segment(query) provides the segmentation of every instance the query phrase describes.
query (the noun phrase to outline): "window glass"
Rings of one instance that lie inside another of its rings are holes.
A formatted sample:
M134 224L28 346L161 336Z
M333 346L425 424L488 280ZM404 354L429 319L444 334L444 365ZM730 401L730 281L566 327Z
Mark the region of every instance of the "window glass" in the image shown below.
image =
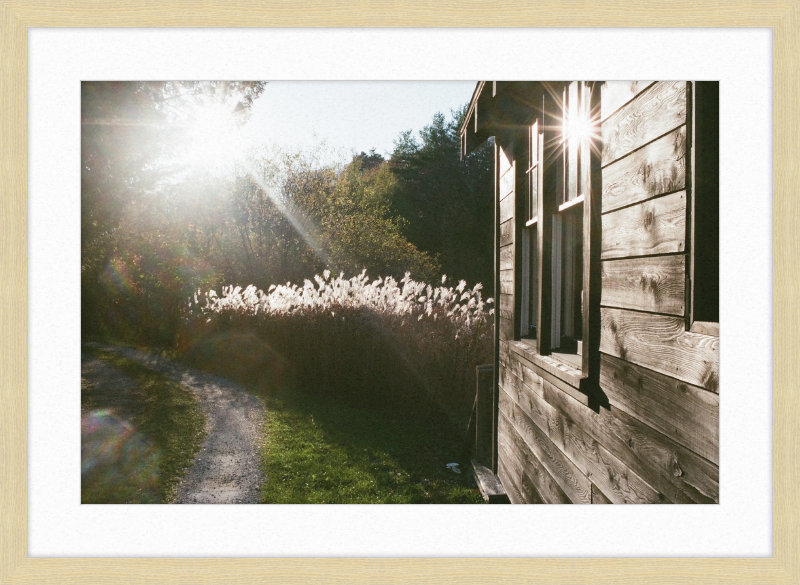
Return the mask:
M539 169L539 144L540 140L538 120L529 129L529 136L528 147L529 155L528 178L528 195L526 219L529 223L537 218L538 209Z
M564 87L561 108L562 123L559 138L562 146L560 155L561 167L558 171L563 178L563 186L554 193L558 207L552 218L552 233L551 266L552 272L551 347L553 352L561 354L581 354L583 331L583 230L584 214L583 195L589 192L590 168L590 151L593 132L590 111L590 86L584 82L574 81Z
M583 259L583 205L576 205L553 217L553 244L552 249L553 271L553 303L551 319L552 329L551 337L553 349L563 353L578 353L578 343L582 338L582 319Z
M522 282L525 283L522 290L521 308L522 312L520 337L524 339L537 339L536 332L538 320L539 290L538 273L538 238L536 224L523 230L522 255Z

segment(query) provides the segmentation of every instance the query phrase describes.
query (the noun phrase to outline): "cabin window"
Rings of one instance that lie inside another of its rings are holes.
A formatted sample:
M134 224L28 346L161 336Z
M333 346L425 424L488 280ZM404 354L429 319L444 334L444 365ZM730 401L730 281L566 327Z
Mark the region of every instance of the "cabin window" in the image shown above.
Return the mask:
M557 157L560 163L557 175L555 198L558 206L552 217L552 276L551 351L579 368L582 351L583 327L583 295L584 201L590 189L590 165L592 128L590 86L584 82L573 81L564 87L561 107L560 150Z
M542 355L552 355L583 374L588 375L588 362L583 355L583 343L587 337L588 321L585 317L589 263L584 262L590 248L589 222L593 164L599 168L599 150L596 145L597 123L592 114L592 85L581 81L549 86L542 96L542 106L537 118L529 128L528 184L520 251L521 295L519 306L520 339L536 339L536 351Z

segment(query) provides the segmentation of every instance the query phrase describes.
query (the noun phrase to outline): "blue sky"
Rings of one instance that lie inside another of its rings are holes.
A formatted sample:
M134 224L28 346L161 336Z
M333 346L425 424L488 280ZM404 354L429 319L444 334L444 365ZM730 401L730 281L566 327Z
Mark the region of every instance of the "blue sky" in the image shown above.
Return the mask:
M247 130L248 137L255 143L273 144L282 147L309 149L324 140L328 147L344 150L345 153L367 151L372 148L385 155L392 151L394 141L401 131L412 129L416 132L431 121L434 114L439 111L449 117L451 109L456 109L470 100L476 81L286 81L269 83L262 95L254 104Z

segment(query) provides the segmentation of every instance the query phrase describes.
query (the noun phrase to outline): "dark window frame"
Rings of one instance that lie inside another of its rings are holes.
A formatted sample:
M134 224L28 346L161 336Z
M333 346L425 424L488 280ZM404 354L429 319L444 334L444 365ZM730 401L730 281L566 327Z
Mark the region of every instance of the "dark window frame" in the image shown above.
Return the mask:
M533 123L527 127L527 168L525 172L526 197L523 216L525 221L521 231L522 236L521 259L521 274L522 286L520 304L519 335L521 339L535 340L537 336L539 305L538 266L538 236L537 232L538 216L538 199L541 193L541 178L543 137L538 119L534 119Z
M538 99L541 104L528 128L528 157L526 202L519 227L523 235L518 251L524 252L523 261L535 254L538 260L538 278L534 284L522 272L520 293L533 284L537 289L538 313L536 317L536 339L526 339L521 330L524 326L522 303L529 299L522 297L516 305L517 339L537 356L551 356L575 372L564 377L572 383L578 378L585 379L596 373L599 363L599 220L600 161L599 148L592 148L589 137L584 140L578 152L570 152L565 140L564 105L569 106L570 83L549 84ZM581 333L582 354L577 358L557 353L560 344L553 343L553 296L562 292L553 289L553 261L554 255L553 220L567 213L573 214L581 208L581 272L583 284L580 292L572 291L579 296L581 307L579 329ZM573 82L572 91L589 114L589 124L599 132L600 87L598 82ZM536 166L533 161L531 136L534 128L538 128ZM579 181L572 186L568 174L571 162ZM536 215L531 208L533 184L537 187ZM530 242L532 233L536 233L536 242Z
M719 81L695 81L688 83L691 99L690 119L686 121L690 126L690 171L687 178L690 184L690 201L687 239L690 243L687 261L687 274L685 312L686 316L686 330L719 337Z

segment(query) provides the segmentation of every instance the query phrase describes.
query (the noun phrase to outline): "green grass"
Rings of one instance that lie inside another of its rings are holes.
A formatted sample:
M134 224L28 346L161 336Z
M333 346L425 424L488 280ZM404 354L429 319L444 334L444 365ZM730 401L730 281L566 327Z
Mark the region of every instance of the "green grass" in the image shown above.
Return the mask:
M186 469L192 462L204 438L204 416L190 392L164 376L137 363L108 352L83 348L85 352L104 360L133 380L136 387L128 391L123 405L112 410L103 407L104 396L93 396L88 392L82 390L82 404L101 417L111 418L103 412L113 412L116 416L130 421L130 427L100 427L124 429L115 436L109 436L105 444L92 452L100 462L82 474L82 503L165 503L174 498L176 488ZM82 469L87 467L87 461L82 461Z
M268 396L263 458L266 480L262 489L263 503L484 503L471 477L468 462L462 458L463 447L446 428L428 422L388 417L366 412L325 397L302 397L284 392L282 397ZM460 462L461 474L456 474L445 467L449 462Z

